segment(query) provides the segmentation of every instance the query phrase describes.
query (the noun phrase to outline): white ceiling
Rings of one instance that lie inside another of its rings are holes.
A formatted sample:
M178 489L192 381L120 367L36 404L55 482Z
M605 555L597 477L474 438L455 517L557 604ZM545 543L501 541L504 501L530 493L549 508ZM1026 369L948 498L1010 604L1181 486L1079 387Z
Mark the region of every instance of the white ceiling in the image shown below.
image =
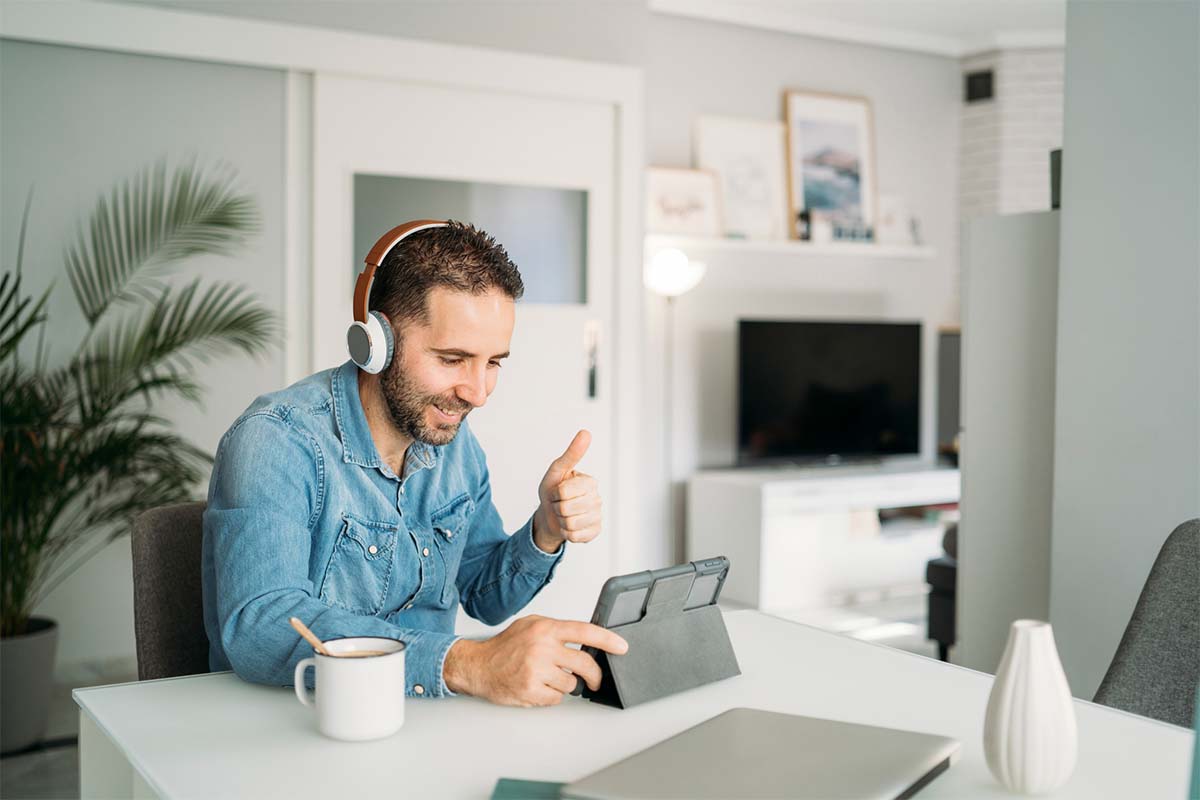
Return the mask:
M1067 0L650 0L649 7L654 12L707 19L785 32L959 57L996 48L1062 46Z

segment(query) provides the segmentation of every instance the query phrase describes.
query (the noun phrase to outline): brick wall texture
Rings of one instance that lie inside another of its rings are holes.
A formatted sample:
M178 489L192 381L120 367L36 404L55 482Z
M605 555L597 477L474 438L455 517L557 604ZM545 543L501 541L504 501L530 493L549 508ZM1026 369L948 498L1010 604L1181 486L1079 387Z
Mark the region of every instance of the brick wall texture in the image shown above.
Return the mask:
M989 51L962 59L962 74L989 69L993 71L994 98L963 105L961 115L960 180L960 210L963 218L991 214L1007 214L1050 209L1049 151L1062 146L1064 53L1060 48Z

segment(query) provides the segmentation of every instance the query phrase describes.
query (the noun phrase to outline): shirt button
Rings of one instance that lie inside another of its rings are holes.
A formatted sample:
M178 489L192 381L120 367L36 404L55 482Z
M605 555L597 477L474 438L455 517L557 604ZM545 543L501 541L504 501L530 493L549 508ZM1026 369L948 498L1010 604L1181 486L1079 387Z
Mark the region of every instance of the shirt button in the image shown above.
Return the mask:
M403 607L403 610L408 610L412 608L414 604L410 602Z
M368 548L368 552L373 555L377 553L378 551L378 547L374 545L370 545Z
M430 553L429 549L428 548L424 548L422 552L423 552L423 556L428 557Z
M453 537L454 533L454 532L450 530L446 530L445 533L446 538L449 539Z
M415 694L419 695L423 695L425 691L424 687L419 684L415 684L413 690Z

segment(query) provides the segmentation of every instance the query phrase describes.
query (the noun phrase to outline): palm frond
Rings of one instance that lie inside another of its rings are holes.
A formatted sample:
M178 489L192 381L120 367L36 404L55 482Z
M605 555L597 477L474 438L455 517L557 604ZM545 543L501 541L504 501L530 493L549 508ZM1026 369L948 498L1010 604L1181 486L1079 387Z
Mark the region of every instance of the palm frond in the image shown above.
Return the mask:
M142 317L128 317L96 337L75 366L75 380L84 419L102 418L111 409L139 394L148 399L155 392L170 390L196 402L200 399L200 387L188 376L197 362L206 363L216 356L233 351L259 356L275 343L279 327L274 314L257 302L247 289L231 283L216 283L202 290L199 278L176 290L165 288Z
M38 300L23 295L19 272L0 277L0 497L0 637L22 632L34 604L100 547L128 531L133 516L144 509L191 498L211 461L209 455L173 432L168 421L151 412L153 400L164 394L200 401L202 388L193 377L195 365L229 352L259 355L278 342L278 319L244 287L223 282L203 287L199 279L178 286L166 276L179 260L194 255L231 253L258 225L254 199L234 191L232 174L208 178L192 163L168 173L165 162L158 162L103 196L64 258L72 290L88 325L88 333L65 365L49 370L40 353L30 366L17 346L40 323L43 333L48 292ZM110 311L120 304L127 313Z
M44 308L54 284L47 288L40 299L30 308L33 298L21 296L20 285L29 216L32 204L33 192L32 187L27 195L19 230L15 271L6 271L0 281L0 363L11 355L15 360L20 343L26 334L45 319Z
M33 297L22 297L20 291L21 276L7 271L0 279L0 362L13 355L25 336L36 326L45 321L44 309L51 291L49 287L35 303Z
M196 255L230 253L258 228L259 220L253 198L236 192L230 172L210 179L202 175L195 163L181 165L169 177L164 159L100 197L88 223L65 253L69 281L84 317L92 328L112 304L144 298L147 287L156 289L155 279L181 259Z

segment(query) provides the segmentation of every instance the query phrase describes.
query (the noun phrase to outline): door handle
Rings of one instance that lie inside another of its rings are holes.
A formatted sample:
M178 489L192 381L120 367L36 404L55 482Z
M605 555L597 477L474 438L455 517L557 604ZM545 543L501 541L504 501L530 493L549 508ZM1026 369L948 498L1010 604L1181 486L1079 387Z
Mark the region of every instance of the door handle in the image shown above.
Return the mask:
M587 397L594 400L597 396L598 386L597 366L598 358L599 324L597 320L591 320L584 324L584 338L585 360L587 376Z

